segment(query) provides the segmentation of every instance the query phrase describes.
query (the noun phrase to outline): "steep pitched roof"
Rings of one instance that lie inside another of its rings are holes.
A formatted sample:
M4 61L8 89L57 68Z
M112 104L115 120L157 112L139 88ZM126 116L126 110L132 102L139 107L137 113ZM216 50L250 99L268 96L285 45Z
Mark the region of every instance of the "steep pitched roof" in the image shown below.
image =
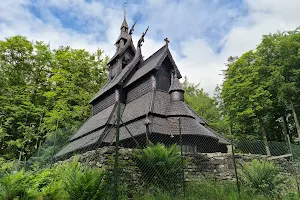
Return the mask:
M181 78L181 75L175 63L168 47L168 45L165 45L162 47L148 58L140 64L139 68L127 82L125 85L125 87L129 86L129 85L138 80L143 76L155 69L158 69L161 65L165 58L168 57L176 70L179 78Z
M123 140L128 139L132 137L133 136L135 137L143 134L146 132L146 128L144 123L145 119L146 118L142 118L142 119L137 120L130 123L125 126L121 126L120 129L120 138L118 139ZM115 137L116 133L115 134L116 129L111 129L110 131L104 139L103 142L106 143L114 143L116 139ZM129 129L130 133L128 131ZM132 136L131 135L132 133Z
M151 131L154 133L156 133L164 135L172 135L172 132L170 128L168 123L167 118L160 117L156 116L154 116L151 124Z
M206 123L202 118L203 117L201 117L187 104L186 104L188 108L189 108L193 115L196 120L203 125L207 124Z
M129 28L126 20L126 16L124 14L124 18L123 21L121 25L121 30L122 28L123 27L124 27L128 29Z
M78 150L81 149L85 148L96 143L99 139L103 132L104 132L105 128L101 129L85 136L76 140L73 141L69 143L60 150L55 156L57 158L64 155Z
M207 126L205 126L208 130L215 134L215 136L219 139L219 143L226 144L226 145L230 145L231 144L230 140L226 139L227 138L223 135L215 131L209 127Z
M160 91L155 91L154 102L154 104L152 112L159 115L166 115L167 109L169 105L170 99L170 95L168 93Z
M139 48L137 53L136 51L136 53L135 56L132 61L128 64L127 65L121 72L112 79L107 81L107 83L101 88L99 92L97 92L93 99L89 102L91 103L103 94L115 86L121 83L128 75L132 70L140 61L142 57L141 58L141 53Z
M139 117L147 114L150 110L150 108L152 100L152 92L148 92L140 97L126 104L124 111L122 115L122 121L125 123L129 121L133 120Z
M88 133L89 133L105 125L111 116L112 113L115 108L115 104L112 105L105 109L95 115L91 116L78 130L75 135L72 136L70 140L71 141L72 141L81 137Z
M192 113L189 108L188 108L186 103L182 101L171 101L169 104L167 111L167 116L185 116L194 118L193 114Z
M110 64L117 56L121 56L122 55L126 52L129 47L131 47L132 51L135 53L136 53L136 49L132 41L131 36L128 39L128 40L125 45L118 50L114 55L114 56L111 57L107 64ZM125 36L120 35L117 41L121 39L121 38Z
M207 129L202 125L198 123L195 119L188 117L180 117L181 119L181 134L184 135L195 135L213 138L213 139L218 140L218 139L212 132ZM173 135L179 135L178 121L178 117L171 117L167 118L168 123Z

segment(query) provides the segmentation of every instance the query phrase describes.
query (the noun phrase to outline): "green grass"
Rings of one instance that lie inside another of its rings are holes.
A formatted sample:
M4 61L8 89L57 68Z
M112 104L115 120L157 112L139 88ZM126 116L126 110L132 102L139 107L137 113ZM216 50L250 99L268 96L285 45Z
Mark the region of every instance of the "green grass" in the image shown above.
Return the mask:
M286 200L294 200L299 199L296 193L289 194L279 197L272 197L268 195L258 194L257 193L243 190L241 192L238 196L237 188L235 182L229 181L216 182L212 182L207 180L203 180L203 181L191 183L187 183L186 194L185 198L183 194L179 195L173 195L169 193L162 191L157 191L154 193L149 192L142 196L135 197L135 199L148 200L175 200L173 199L180 200L217 200L275 200L279 199Z

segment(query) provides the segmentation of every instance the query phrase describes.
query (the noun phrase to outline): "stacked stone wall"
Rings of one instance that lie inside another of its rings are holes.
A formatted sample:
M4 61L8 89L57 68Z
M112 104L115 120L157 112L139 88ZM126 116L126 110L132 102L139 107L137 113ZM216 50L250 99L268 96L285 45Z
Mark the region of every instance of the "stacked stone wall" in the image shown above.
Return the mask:
M188 165L184 169L186 181L202 180L204 178L209 179L224 180L228 180L235 181L235 175L233 158L232 154L224 153L214 153L202 154L198 153L196 154L184 154L184 157L189 159ZM111 159L114 153L114 147L103 147L96 150L86 152L82 154L76 155L78 161L89 166L94 167L107 168L109 164L109 159ZM129 163L130 166L127 165L126 173L132 174L136 177L140 177L140 173L136 166L134 166L134 158L133 153L136 149L121 148L119 151L120 159L119 163ZM242 169L245 164L250 162L254 159L268 159L262 155L240 154L235 155L238 170ZM287 175L291 175L293 168L291 163L288 158L281 158L270 161L275 163L281 170L282 174ZM74 156L64 161L59 162L71 162L74 158Z

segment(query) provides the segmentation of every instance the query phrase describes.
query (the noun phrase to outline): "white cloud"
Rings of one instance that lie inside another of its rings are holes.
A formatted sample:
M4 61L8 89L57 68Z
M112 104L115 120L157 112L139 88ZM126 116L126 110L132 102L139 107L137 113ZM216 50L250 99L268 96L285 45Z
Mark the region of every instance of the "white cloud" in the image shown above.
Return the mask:
M147 0L140 4L132 3L128 5L130 12L127 18L128 23L132 24L133 20L129 18L142 11L145 17L143 25L138 21L133 38L136 42L147 25L151 25L142 48L145 59L160 48L164 43L163 39L167 37L171 40L170 47L175 60L183 75L187 76L190 81L199 82L205 90L212 94L216 84L220 84L223 78L219 75L224 68L224 64L229 56L236 56L256 47L260 42L262 35L272 32L295 29L299 25L300 13L298 9L300 5L300 0L244 0L244 6L249 10L246 15L237 8L223 4L221 5L219 0L212 1L207 5L207 1L199 1L193 0L172 2L168 0ZM75 48L84 48L93 51L101 47L109 56L113 55L115 48L113 44L118 37L123 16L122 5L117 5L114 1L105 6L102 1L96 1L89 3L83 0L40 0L30 6L42 7L41 20L28 10L29 0L11 0L0 3L0 39L16 35L25 35L31 40L42 40L50 43L52 48L56 48L61 45L69 45ZM76 19L86 31L76 30L64 27L62 20L52 13L51 9L56 9ZM215 44L223 44L221 53L216 53ZM174 50L176 42L180 44L181 49ZM207 37L217 40L207 43ZM209 34L221 35L221 38Z
M224 64L229 56L239 56L247 51L255 48L260 42L262 38L262 35L276 32L277 31L286 31L296 29L300 24L298 20L300 17L300 12L297 11L300 7L300 0L292 0L286 1L278 0L274 1L270 0L248 0L245 2L249 9L249 12L247 16L240 18L227 34L220 40L223 41L223 51L219 54L215 53L209 44L200 39L195 39L192 41L182 41L182 52L186 57L178 61L181 71L193 82L200 82L201 86L212 95L216 84L222 84L221 70L225 68Z
M0 37L3 38L12 36L16 35L20 35L27 36L31 40L41 40L50 43L51 48L56 48L61 45L68 45L74 48L84 48L89 50L94 51L98 48L105 49L105 53L110 55L114 53L115 48L109 42L105 41L104 42L95 40L99 33L95 32L85 33L81 33L72 29L64 28L60 22L60 20L50 14L46 16L49 19L45 22L38 18L34 15L25 7L30 4L26 1L20 1L14 0L7 3L0 3ZM77 6L80 8L87 9L86 12L96 13L96 12L101 6L90 5L94 8L93 12L91 7L80 7L85 4L76 4L77 1L72 1L67 5ZM112 13L110 15L106 15L108 19L113 15ZM106 32L112 32L116 30L111 31L109 27ZM47 12L46 6L43 11ZM63 0L61 5L65 5ZM57 1L50 1L54 3Z

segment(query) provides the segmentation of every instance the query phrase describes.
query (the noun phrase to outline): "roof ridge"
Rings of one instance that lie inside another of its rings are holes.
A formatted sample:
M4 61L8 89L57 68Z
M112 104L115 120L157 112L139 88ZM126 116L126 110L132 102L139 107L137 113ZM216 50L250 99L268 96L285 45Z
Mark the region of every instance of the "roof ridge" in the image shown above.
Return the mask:
M128 86L137 80L136 78L135 75L139 72L145 70L147 70L147 68L143 67L149 63L151 63L157 57L162 56L160 57L164 58L167 56L167 51L168 47L169 46L165 45L158 50L140 64L138 69L134 72L132 76L125 85L126 88ZM157 63L159 63L161 59L162 58L160 58L158 62L153 65L153 69L151 65L151 69L149 68L150 71L145 72L147 73L154 69L157 69ZM144 73L142 76L145 75ZM133 78L134 76L135 78Z
M167 56L169 56L170 61L174 67L177 72L178 77L179 79L183 77L182 76L176 64L174 59L173 58L173 57L169 48L167 48Z
M164 48L169 49L165 47L167 47L167 45L165 45L163 46L150 56L145 60L143 61L141 67L148 63L151 59L159 55L159 54Z

